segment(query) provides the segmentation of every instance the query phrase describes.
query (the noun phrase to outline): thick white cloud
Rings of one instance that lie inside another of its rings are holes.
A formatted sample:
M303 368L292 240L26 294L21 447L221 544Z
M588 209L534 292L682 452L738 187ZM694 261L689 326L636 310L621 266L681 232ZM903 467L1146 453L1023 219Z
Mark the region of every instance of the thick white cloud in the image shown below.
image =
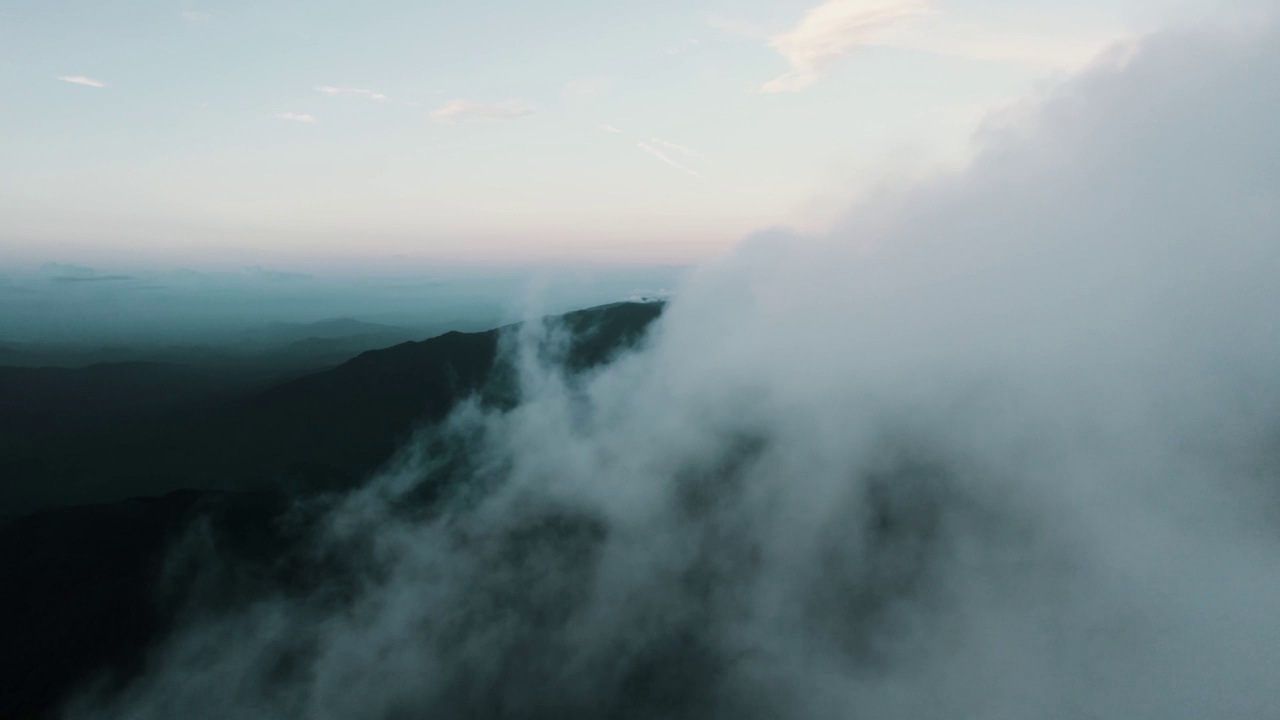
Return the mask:
M1280 705L1280 626L1273 609L1280 592L1280 336L1274 320L1280 296L1280 156L1273 129L1280 112L1280 32L1270 22L1243 31L1205 27L1149 36L1131 54L1090 70L987 125L976 160L966 170L859 203L835 231L817 238L764 232L683 286L645 348L588 377L566 378L552 362L555 335L531 331L512 347L524 400L510 412L463 408L442 433L465 439L468 492L450 497L442 518L407 511L405 495L460 459L422 445L335 512L327 552L361 554L362 582L336 612L322 603L278 598L186 631L155 660L153 675L104 714L114 717L634 717L1258 719Z

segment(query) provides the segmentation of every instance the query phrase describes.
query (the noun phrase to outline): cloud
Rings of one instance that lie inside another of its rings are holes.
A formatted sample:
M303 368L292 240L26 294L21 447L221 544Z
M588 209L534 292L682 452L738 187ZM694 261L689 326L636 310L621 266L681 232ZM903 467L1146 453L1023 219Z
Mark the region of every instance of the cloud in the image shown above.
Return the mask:
M84 76L60 76L56 79L69 83L97 88L103 88L107 86L104 82Z
M282 113L277 113L276 117L286 120L310 124L315 124L318 122L315 117L309 114L302 114L290 112L284 112Z
M680 172L696 177L702 177L698 172L688 167L673 159L661 151L649 144L641 141L637 145L641 150Z
M363 97L378 102L386 102L391 99L386 95L369 89L359 88L348 88L329 86L316 86L315 90L330 96L351 95Z
M932 0L830 0L808 12L797 26L789 32L772 37L767 44L788 60L793 70L764 84L760 89L761 93L797 92L815 84L826 69L860 47L880 46L972 60L1029 65L1044 69L1077 70L1095 58L1101 50L1119 41L1122 37L1114 31L1048 30L969 22L951 15L931 12Z
M493 104L478 103L460 99L446 101L442 106L428 114L429 119L439 124L455 124L460 123L511 120L530 115L535 112L533 106L523 100L511 100Z
M770 38L769 45L787 60L793 70L764 84L760 89L761 93L795 92L811 86L819 79L820 73L857 48L870 44L882 38L885 31L895 25L925 12L927 6L924 0L829 0L807 12L796 27L784 34Z
M623 131L613 125L609 124L602 124L598 127L603 130L610 133L617 134L623 134Z
M684 146L657 138L652 138L647 142L637 142L637 147L645 153L674 169L685 174L695 177L703 177L697 170L675 159L658 147L673 151L693 160L701 160L705 157L696 151ZM613 126L603 126L607 129ZM613 132L621 132L614 129Z
M611 78L604 76L588 76L571 81L564 86L561 94L566 100L575 101L582 101L602 97L608 94L614 85Z
M701 153L684 146L657 138L653 138L649 141L655 145L659 145L668 149L673 150L693 159L705 159Z

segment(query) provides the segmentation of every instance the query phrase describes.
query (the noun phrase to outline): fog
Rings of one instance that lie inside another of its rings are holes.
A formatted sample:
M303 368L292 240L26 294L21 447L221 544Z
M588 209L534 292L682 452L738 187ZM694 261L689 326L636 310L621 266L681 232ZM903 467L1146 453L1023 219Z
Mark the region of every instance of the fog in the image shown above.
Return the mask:
M975 162L965 171L861 199L832 233L810 237L765 231L684 283L643 347L586 376L567 376L556 361L561 338L552 326L510 338L523 399L506 411L471 403L422 438L370 484L327 509L314 553L339 568L322 592L272 594L213 613L196 598L183 631L154 654L148 675L119 698L86 695L71 716L146 718L664 717L1121 718L1263 718L1280 706L1280 625L1273 610L1280 593L1280 345L1280 144L1280 33L1274 23L1177 29L1148 37L986 123ZM215 568L219 548L196 537L172 558L175 567ZM415 504L424 483L443 489L437 506Z

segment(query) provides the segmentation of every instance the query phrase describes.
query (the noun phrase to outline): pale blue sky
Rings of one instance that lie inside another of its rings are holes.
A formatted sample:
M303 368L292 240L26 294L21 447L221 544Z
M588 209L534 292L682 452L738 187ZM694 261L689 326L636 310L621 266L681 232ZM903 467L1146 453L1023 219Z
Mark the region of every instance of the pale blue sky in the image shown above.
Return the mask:
M857 192L887 175L916 173L963 160L969 134L982 113L1082 64L1107 43L1166 21L1209 10L1213 0L739 0L383 2L207 2L43 0L6 3L0 11L0 261L11 263L146 256L190 264L224 258L276 260L404 255L426 259L508 260L576 258L633 262L699 260L758 228L778 224L818 226Z

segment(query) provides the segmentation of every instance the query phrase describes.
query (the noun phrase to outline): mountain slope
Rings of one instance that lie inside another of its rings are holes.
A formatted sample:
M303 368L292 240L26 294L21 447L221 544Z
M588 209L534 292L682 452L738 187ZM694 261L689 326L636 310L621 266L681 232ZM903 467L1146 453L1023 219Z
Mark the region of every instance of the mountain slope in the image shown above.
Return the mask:
M244 489L347 486L382 465L420 423L438 420L469 394L501 384L493 369L499 357L501 337L515 329L516 325L478 333L452 332L430 339L363 353L339 366L276 385L246 397L189 412L134 422L123 412L87 429L68 428L19 446L0 447L0 473L9 480L0 487L0 515L11 515L59 504L111 501L135 495L159 495L179 488ZM622 303L571 313L559 318L571 338L567 363L574 371L602 362L619 349L633 343L662 310L661 304ZM63 393L61 402L73 404L84 397L73 389Z

